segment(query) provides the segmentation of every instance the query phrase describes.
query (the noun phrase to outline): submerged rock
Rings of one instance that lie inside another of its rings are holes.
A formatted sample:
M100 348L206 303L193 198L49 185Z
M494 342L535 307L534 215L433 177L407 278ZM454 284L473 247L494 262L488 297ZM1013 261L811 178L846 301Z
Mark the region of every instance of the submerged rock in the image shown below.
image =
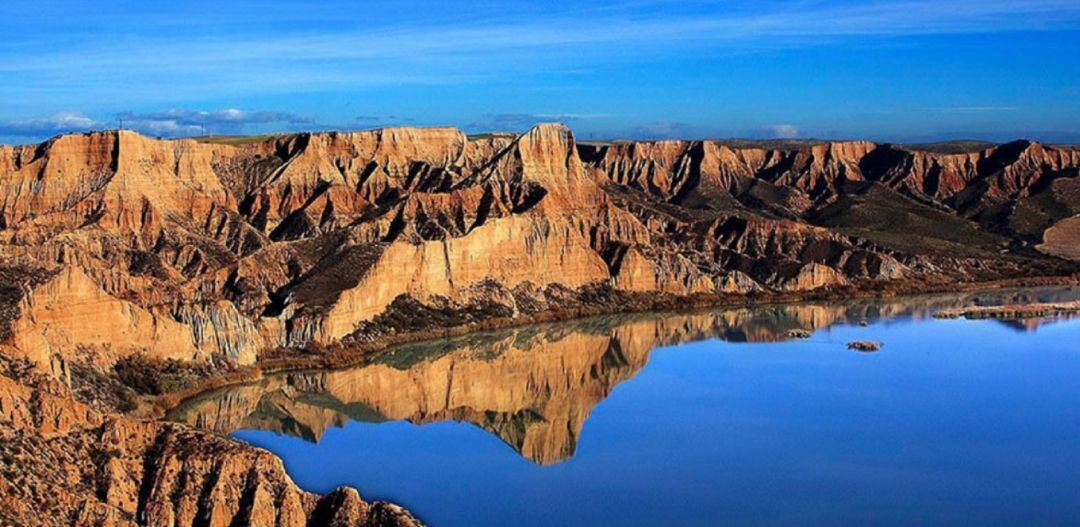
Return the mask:
M879 350L883 344L878 342L862 340L849 342L846 348L862 352L874 352Z

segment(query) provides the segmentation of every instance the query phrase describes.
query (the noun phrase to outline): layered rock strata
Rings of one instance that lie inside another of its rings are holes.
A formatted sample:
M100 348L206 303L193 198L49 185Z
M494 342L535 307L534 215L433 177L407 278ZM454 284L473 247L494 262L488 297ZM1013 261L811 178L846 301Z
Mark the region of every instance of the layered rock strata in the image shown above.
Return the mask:
M421 524L400 507L384 502L366 503L354 489L344 488L322 497L300 490L287 475L280 460L268 452L228 439L177 424L141 421L114 415L105 415L75 400L65 386L29 363L2 359L0 378L0 524L51 527L61 525L88 527L151 525L156 526L229 526L238 525L290 527L323 526L364 526L407 527Z
M1076 272L1071 245L1080 209L1080 152L1023 141L960 154L938 154L864 142L811 144L787 150L734 147L710 140L577 144L568 129L548 123L517 137L500 135L473 139L451 128L394 128L352 133L295 134L239 145L182 140L158 141L126 131L59 136L40 145L0 148L0 336L18 354L59 375L74 361L106 366L129 354L146 352L162 358L251 364L265 350L325 345L369 335L378 320L393 320L397 307L408 305L444 314L441 323L454 326L469 316L515 317L588 304L607 305L635 295L731 296L867 287L898 281L967 281Z

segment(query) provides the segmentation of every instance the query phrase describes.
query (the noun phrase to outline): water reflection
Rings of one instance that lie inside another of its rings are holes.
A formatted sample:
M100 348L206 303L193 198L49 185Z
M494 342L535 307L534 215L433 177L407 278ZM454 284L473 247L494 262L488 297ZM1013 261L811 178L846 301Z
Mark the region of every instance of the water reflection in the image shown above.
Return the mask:
M223 433L241 429L269 430L317 442L328 428L342 426L349 421L372 422L404 420L419 424L453 420L471 423L498 437L522 456L539 465L556 463L572 457L582 428L591 410L617 386L646 366L652 348L712 338L733 342L775 342L790 339L801 330L811 332L837 324L859 324L883 318L929 318L935 310L968 306L1071 300L1080 296L1076 289L1054 288L819 304L784 305L688 313L599 317L577 322L530 326L396 348L376 357L372 363L345 370L295 373L270 377L256 383L227 388L198 397L172 412L169 418ZM1040 321L1008 321L1007 325L1021 331L1036 330Z

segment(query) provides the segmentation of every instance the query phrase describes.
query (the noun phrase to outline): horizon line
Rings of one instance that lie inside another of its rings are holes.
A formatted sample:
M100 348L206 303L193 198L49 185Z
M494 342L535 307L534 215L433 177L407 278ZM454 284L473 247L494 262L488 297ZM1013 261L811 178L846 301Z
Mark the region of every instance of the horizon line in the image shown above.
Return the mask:
M66 136L86 135L100 133L127 132L158 141L179 141L190 140L210 144L214 138L242 140L246 139L267 138L261 141L255 140L242 144L251 144L268 141L275 138L303 135L364 133L393 129L449 129L459 132L469 140L476 140L486 136L504 136L521 137L536 128L545 125L560 125L574 136L574 131L563 122L536 123L523 132L500 130L469 133L454 125L392 125L367 128L343 129L323 129L280 131L246 134L221 134L166 136L150 134L129 128L104 128L61 132L39 141L13 144L0 143L4 147L21 147L42 145ZM1006 141L998 141L962 136L940 140L911 142L850 138L797 137L787 138L756 138L741 136L720 137L606 138L573 139L577 144L611 143L652 143L669 141L678 142L742 142L752 144L766 144L808 146L816 144L853 143L871 143L884 146L888 145L905 147L934 146L958 143L969 143L982 144L992 147L1024 142L1046 146L1080 149L1080 143L1042 141L1024 136ZM735 144L734 148L752 148L752 146L742 147Z

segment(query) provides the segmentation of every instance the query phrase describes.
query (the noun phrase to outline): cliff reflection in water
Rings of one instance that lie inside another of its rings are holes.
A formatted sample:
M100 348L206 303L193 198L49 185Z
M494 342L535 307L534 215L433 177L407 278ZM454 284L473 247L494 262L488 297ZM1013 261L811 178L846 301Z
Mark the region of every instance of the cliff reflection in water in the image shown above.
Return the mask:
M196 398L173 411L169 418L225 434L240 429L272 430L317 442L329 426L341 426L349 420L368 422L404 420L420 424L450 420L469 422L497 436L522 456L542 466L572 457L584 423L592 409L620 383L632 377L646 365L652 348L712 338L735 342L772 342L790 339L793 330L815 331L833 325L899 317L926 318L940 308L1076 299L1079 295L1075 289L1043 289L827 304L782 305L689 313L609 316L574 322L529 326L395 348L375 358L371 363L345 370L293 373L269 377L257 383L225 388ZM1008 323L1019 330L1033 330L1039 321Z

